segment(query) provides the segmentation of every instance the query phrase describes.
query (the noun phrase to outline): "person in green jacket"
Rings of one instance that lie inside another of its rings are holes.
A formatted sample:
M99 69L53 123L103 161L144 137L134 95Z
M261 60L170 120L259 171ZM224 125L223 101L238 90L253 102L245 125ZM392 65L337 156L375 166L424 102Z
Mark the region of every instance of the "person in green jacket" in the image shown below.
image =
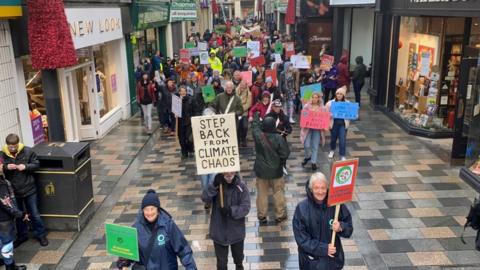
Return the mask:
M216 96L214 100L210 103L210 107L214 109L217 114L222 114L235 113L237 117L242 116L243 112L243 107L242 102L240 97L235 94L234 89L234 85L232 81L228 81L225 86L225 91Z
M280 223L287 219L287 213L285 195L285 181L283 177L283 167L290 153L289 147L285 139L277 132L276 127L275 119L269 116L264 118L261 123L258 111L254 116L252 127L253 136L255 143L256 161L255 159L254 169L256 176L256 185L258 193L256 202L257 210L257 216L261 225L267 223L268 205L268 197L269 189L273 188L273 194L276 222Z

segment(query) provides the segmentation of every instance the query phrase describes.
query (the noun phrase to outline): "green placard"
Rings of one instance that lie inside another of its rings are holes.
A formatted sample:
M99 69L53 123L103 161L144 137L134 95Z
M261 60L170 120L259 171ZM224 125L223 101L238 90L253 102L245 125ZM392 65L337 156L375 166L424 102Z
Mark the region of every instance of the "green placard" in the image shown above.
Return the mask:
M274 47L275 53L279 54L283 54L283 44L280 42L276 42Z
M194 42L189 42L185 43L185 48L188 49L192 48L196 48L196 43Z
M234 47L233 49L233 53L234 57L246 57L247 55L247 48L245 47Z
M203 87L202 88L202 92L203 98L205 103L209 103L213 101L215 99L216 95L214 89L212 85L208 85Z
M108 254L136 261L139 261L139 255L138 242L137 229L132 227L106 223L105 225L106 243L106 249Z

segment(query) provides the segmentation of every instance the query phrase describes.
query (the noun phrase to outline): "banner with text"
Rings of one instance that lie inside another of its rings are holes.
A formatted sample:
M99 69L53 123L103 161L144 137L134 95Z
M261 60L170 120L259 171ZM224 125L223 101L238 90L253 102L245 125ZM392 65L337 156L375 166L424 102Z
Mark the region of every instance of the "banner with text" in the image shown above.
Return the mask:
M358 103L348 102L333 102L335 101L331 102L330 112L332 113L332 117L335 118L341 119L352 120L358 119L359 105Z
M301 112L300 125L301 128L306 128L318 130L324 130L329 129L330 119L330 112L326 111L315 111L307 109L303 109Z

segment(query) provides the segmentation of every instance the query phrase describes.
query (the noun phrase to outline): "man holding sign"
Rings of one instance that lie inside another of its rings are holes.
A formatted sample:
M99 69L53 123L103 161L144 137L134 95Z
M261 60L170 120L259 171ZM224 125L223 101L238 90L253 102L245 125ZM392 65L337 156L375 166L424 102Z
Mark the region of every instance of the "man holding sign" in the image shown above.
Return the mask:
M335 219L336 207L327 205L328 181L324 174L320 173L314 173L310 178L306 186L307 198L299 203L296 208L293 220L293 228L294 236L298 246L299 266L300 269L316 269L329 270L342 269L344 265L344 254L341 242L340 237L349 238L353 232L352 218L348 209L345 205L339 206L339 216ZM330 243L334 234L341 236L334 239L334 244Z

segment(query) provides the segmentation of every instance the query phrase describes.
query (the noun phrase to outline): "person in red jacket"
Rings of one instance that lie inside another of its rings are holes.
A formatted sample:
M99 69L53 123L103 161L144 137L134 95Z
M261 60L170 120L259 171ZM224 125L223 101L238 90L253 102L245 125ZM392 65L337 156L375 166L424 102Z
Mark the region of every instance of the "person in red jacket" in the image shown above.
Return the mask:
M250 92L251 90L251 96L252 100L251 104L255 104L259 101L261 100L261 96L263 87L264 87L263 76L258 74L254 83L251 87Z
M260 112L260 118L263 119L268 112L269 114L270 109L270 105L271 97L269 92L267 91L263 91L261 101L257 102L254 106L253 105L249 112L249 122L252 122L254 116L256 112Z
M142 79L137 83L136 94L137 101L141 106L144 116L145 129L148 134L152 134L152 117L151 113L153 105L156 102L155 87L154 83L149 79L149 75L146 73L142 73Z
M348 55L344 54L341 58L339 63L337 65L338 76L337 77L337 88L341 88L342 86L346 86L348 91L350 84L350 74L348 64Z

